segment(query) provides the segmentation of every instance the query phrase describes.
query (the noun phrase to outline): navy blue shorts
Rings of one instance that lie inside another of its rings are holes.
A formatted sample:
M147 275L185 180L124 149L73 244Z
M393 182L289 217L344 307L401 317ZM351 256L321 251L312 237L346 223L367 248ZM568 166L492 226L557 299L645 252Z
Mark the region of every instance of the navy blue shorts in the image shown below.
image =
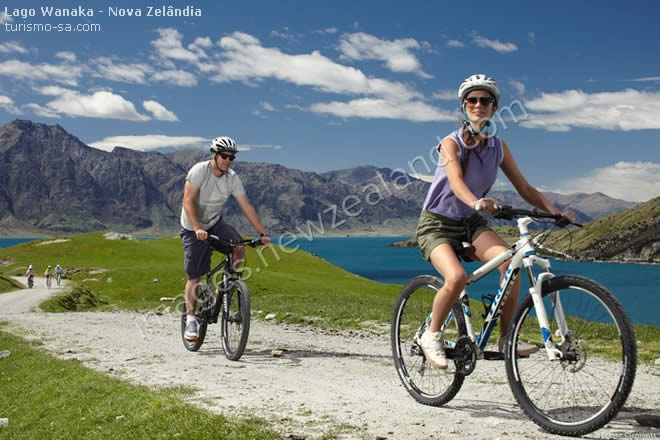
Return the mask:
M209 272L211 262L210 253L210 242L207 240L201 241L197 239L194 231L190 231L186 229L182 229L180 234L184 249L184 268L188 279L198 279ZM206 231L210 234L215 235L225 240L239 241L242 238L235 228L220 219L217 223ZM231 248L226 244L219 244L213 247L219 251L226 254L230 252Z

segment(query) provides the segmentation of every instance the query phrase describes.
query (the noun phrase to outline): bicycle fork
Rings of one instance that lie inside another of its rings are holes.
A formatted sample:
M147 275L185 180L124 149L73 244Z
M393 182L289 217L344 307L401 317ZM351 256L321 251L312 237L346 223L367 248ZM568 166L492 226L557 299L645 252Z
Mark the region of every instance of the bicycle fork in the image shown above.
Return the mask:
M531 265L527 265L527 270L531 286L529 292L532 298L536 315L542 335L546 352L549 360L560 360L564 357L561 350L557 348L557 344L553 340L550 325L542 295L542 284L546 279L550 279L555 276L548 271L541 273L534 283L534 276ZM564 343L569 333L559 291L551 294L552 309L557 323L558 331L558 335L561 339L560 344Z

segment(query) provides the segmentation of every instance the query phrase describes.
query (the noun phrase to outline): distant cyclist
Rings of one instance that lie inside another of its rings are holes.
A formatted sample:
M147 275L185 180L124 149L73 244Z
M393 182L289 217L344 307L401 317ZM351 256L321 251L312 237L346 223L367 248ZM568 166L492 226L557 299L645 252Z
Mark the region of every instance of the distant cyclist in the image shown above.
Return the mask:
M30 264L27 270L26 271L26 275L28 287L31 288L33 285L35 273L34 270L33 265Z
M231 194L245 216L260 236L261 244L270 244L270 239L266 233L257 213L249 202L238 174L230 168L238 152L236 144L230 137L217 137L210 143L211 160L199 162L190 169L186 177L181 216L181 236L184 249L184 265L187 276L185 288L185 301L187 309L187 321L184 338L193 341L197 340L197 324L194 314L196 304L195 289L201 277L210 270L210 245L207 239L210 233L226 240L240 240L241 236L232 226L223 221L219 212ZM244 259L245 246L239 246L234 249L233 255L237 265ZM228 247L220 250L226 253L230 251Z
M507 249L507 245L488 225L488 221L475 211L476 204L481 205L484 213L493 214L497 207L496 201L486 196L495 182L498 170L501 169L523 199L535 207L551 214L561 213L536 188L528 183L518 168L506 143L494 135L487 133L490 122L498 107L500 96L498 87L494 79L482 74L476 74L465 79L459 87L458 96L464 120L461 127L443 139L438 147L441 157L424 203L417 230L417 239L423 257L431 262L444 279L444 285L437 293L432 304L432 318L429 328L419 340L426 357L434 367L444 369L448 366L445 354L441 326L466 284L467 275L456 253L462 250L462 242L472 243L472 248L466 255L471 259L484 263ZM501 313L500 335L505 335L518 301L521 278L517 277ZM519 354L528 354L539 348L520 342L517 348ZM510 262L506 261L498 267L502 278ZM575 214L568 211L561 214L575 222ZM500 337L500 352L505 338Z
M48 266L44 274L46 281L47 287L50 288L51 284L51 279L53 275L53 270L51 265L48 265Z
M55 274L58 287L59 286L60 286L63 270L59 264L57 264L55 268Z

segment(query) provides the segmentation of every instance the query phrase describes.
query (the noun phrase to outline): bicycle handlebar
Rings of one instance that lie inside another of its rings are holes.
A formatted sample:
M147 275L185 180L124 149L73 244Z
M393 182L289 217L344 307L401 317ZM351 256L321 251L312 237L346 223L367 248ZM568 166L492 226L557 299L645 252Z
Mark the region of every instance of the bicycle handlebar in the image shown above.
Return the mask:
M253 248L259 245L262 245L260 239L246 239L237 241L233 240L227 240L211 234L208 235L209 240L214 241L218 241L228 243L231 248L234 248L242 244L245 244Z
M546 218L555 220L555 225L562 228L572 224L578 227L582 227L583 225L578 223L574 223L568 218L560 214L551 214L539 211L535 209L533 210L518 209L507 205L497 206L497 210L493 215L493 217L499 219L512 220L517 217L531 217L537 219ZM476 211L481 211L484 209L480 201L473 206Z
M578 227L582 227L583 225L578 223L574 223L568 218L560 214L551 214L539 211L535 209L533 210L518 209L507 205L503 205L498 207L497 211L494 213L493 217L500 219L512 220L517 217L531 217L537 219L547 218L555 220L555 224L559 227L566 227L572 224Z

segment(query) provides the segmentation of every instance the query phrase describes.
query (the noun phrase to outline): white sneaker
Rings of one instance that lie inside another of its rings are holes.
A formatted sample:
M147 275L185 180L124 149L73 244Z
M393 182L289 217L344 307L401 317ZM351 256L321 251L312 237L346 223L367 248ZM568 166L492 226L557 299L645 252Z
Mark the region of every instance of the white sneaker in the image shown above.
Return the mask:
M519 341L517 345L516 351L519 356L524 356L529 355L540 350L538 346L525 343L526 342ZM498 343L498 348L499 352L504 353L504 348L505 338L501 337Z
M431 332L430 330L426 330L420 339L419 344L423 351L426 358L433 367L441 369L447 369L448 365L444 349L443 332Z
M195 319L194 319L187 321L186 326L184 333L184 338L189 341L197 341L198 338L197 333L197 323Z

